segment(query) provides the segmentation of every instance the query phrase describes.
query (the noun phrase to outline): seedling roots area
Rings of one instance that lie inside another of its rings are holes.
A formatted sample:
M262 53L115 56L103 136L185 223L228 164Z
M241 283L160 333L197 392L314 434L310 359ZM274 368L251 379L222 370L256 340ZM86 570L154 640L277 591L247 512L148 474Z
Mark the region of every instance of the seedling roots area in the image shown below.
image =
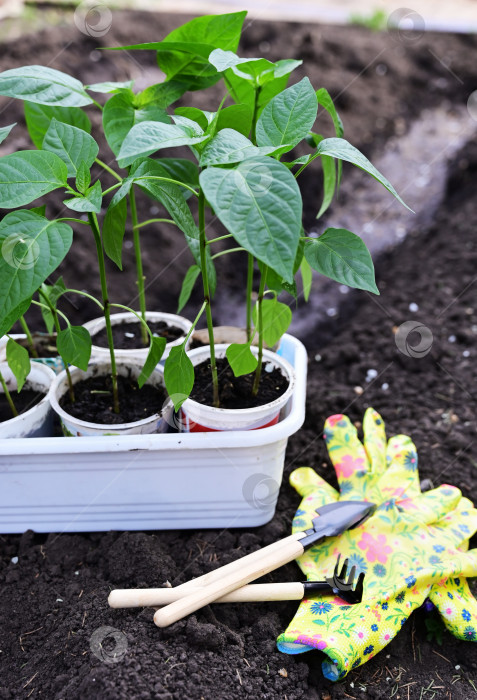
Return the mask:
M467 700L477 697L477 644L455 640L430 611L417 610L386 649L336 685L322 678L320 651L290 657L277 652L275 640L295 616L297 602L212 605L165 630L153 625L151 610L110 610L106 601L111 588L148 587L182 583L288 535L300 499L287 482L290 472L301 465L313 466L324 478L336 484L321 435L326 416L344 412L358 425L367 406L374 406L385 418L388 435L410 434L418 448L420 476L438 484L449 481L475 501L477 469L476 413L477 263L477 144L471 141L449 165L447 191L431 222L419 223L402 244L376 261L380 296L347 293L326 327L316 328L311 317L306 341L309 357L306 423L288 443L284 477L274 520L263 527L248 530L133 532L0 536L0 699L44 698L50 700L280 700L408 699L413 700ZM388 139L408 129L423 110L441 104L464 106L476 86L477 37L426 33L413 42L358 27L321 27L252 21L244 33L243 56L268 51L268 58L304 58L313 84L325 86L336 100L349 140L371 157L381 155ZM69 25L0 45L0 62L3 70L26 64L44 64L76 75L86 84L130 78L131 62L122 52L98 51L98 47L138 43L162 37L187 18L113 11L111 30L101 38L88 37ZM191 262L182 237L165 225L159 229L144 228L144 244L154 253L145 262L145 275L152 280L158 266L165 271L159 283L148 288L148 308L175 312L182 277ZM399 350L394 339L397 327L413 319L432 330L433 344L425 356L416 358ZM60 272L77 289L94 264L95 252L83 239ZM134 286L135 272L132 250L126 247L120 279L111 274L110 296L123 303L124 288ZM267 576L268 581L298 581L304 577L293 562ZM320 198L318 173L305 197L311 229ZM74 320L79 324L99 315L93 303L80 301ZM143 52L152 74L143 76L146 85L160 81L154 53ZM24 123L21 103L12 101L4 123ZM231 255L228 276L242 290L245 275ZM18 126L12 133L13 148L24 148L28 137ZM333 214L348 200L345 163L342 190ZM151 207L151 200L138 197L138 206ZM62 193L57 193L57 212L62 211ZM183 312L192 318L193 304ZM225 307L221 323L229 320Z
M219 377L219 392L221 407L231 409L243 409L257 407L273 401L281 396L287 390L289 382L280 370L266 362L262 363L262 371L258 394L254 398L252 390L254 375L246 375L236 378L226 359L219 358L216 363ZM191 397L200 404L213 405L212 387L210 376L210 362L208 361L195 366L195 382Z
M110 376L105 377L101 376L88 378L77 383L74 387L75 399L73 403L67 392L60 401L62 408L73 416L92 423L109 424L118 424L138 421L160 412L167 397L165 391L149 385L145 385L140 390L137 381L126 377L118 376L118 387L120 402L120 413L115 413L113 409L112 394L112 385Z
M112 326L113 333L114 347L118 349L133 349L143 347L141 336L141 325L138 320L137 322L127 322L116 324ZM169 326L165 323L161 321L157 322L151 321L147 321L152 334L161 337L165 337L168 343L173 341L183 336L184 334L183 330L174 326ZM100 347L107 347L107 336L105 328L92 335L93 343Z
M44 394L32 390L24 389L18 394L14 390L13 395L14 401L18 414L20 414L30 409L44 397ZM0 396L0 422L11 419L12 417L12 413L7 401L2 393Z

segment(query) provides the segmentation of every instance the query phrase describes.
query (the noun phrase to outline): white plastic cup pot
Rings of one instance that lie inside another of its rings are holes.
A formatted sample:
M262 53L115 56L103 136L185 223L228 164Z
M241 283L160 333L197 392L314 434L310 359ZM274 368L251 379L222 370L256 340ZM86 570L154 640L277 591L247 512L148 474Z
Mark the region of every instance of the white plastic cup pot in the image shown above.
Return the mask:
M183 330L183 335L179 338L166 344L165 349L160 362L163 365L170 352L172 347L180 345L191 328L192 324L189 320L184 317L173 314L158 312L146 312L146 320L150 322L157 322L162 321L169 326L175 326ZM94 335L103 329L105 325L105 320L103 316L82 324L89 331L93 341L91 360L99 362L109 362L110 355L108 347L102 347L94 344ZM124 360L132 362L140 362L144 363L148 354L149 347L141 347L130 349L115 349L115 355L117 360ZM128 322L140 324L139 318L130 312L117 313L110 316L112 326L124 322Z
M54 372L44 364L31 362L31 369L23 389L36 391L45 395L42 399L28 410L17 416L0 423L0 439L5 438L48 437L53 436L53 415L48 398L48 393L51 385L55 378ZM9 390L13 393L12 397L15 402L17 382L7 363L0 363L0 370ZM5 393L0 385L0 394Z
M161 410L146 418L134 422L118 424L101 424L84 421L69 414L60 406L59 401L68 390L68 384L66 370L55 377L50 389L49 400L54 411L59 416L64 434L72 437L93 436L150 434L167 432L171 423L170 413L172 413L172 406L166 401ZM105 375L111 371L110 364L103 362L97 363L93 362L89 365L87 370L83 371L77 368L71 368L70 373L73 384L93 376ZM117 361L117 369L118 375L137 380L142 369L140 365L122 361ZM147 384L164 388L163 367L158 365L148 379Z
M203 405L189 398L182 404L180 420L180 427L183 432L208 432L238 430L253 430L272 426L278 422L281 410L286 406L293 393L295 385L295 372L291 364L284 358L269 350L263 349L263 362L272 364L282 372L289 382L289 386L283 395L271 402L258 407L243 409L226 409ZM210 358L210 346L189 350L188 355L194 366ZM224 358L228 344L217 344L215 348L217 358ZM258 348L252 346L251 350L257 356Z
M30 358L33 362L45 365L50 368L56 373L61 372L64 368L64 364L62 358L58 355L46 357ZM21 340L26 340L26 334L9 334L9 336L3 336L0 340L0 362L6 362L6 348L8 337L18 341ZM38 333L37 336L49 335L44 333Z

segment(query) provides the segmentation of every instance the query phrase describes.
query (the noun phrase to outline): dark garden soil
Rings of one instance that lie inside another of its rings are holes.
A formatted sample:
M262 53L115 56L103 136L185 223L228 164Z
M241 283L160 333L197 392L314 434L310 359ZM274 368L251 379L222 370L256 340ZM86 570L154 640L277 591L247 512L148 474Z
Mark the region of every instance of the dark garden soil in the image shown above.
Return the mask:
M33 333L32 336L33 343L36 353L35 357L43 358L55 356L57 354L56 345L56 335L41 334ZM28 350L30 357L33 357L28 340L25 338L21 338L17 339L17 342Z
M350 296L327 330L328 343L310 318L308 400L305 426L289 441L285 476L274 521L256 530L121 532L63 535L0 536L0 699L28 698L114 700L230 700L253 698L300 700L367 698L425 700L466 700L477 696L477 645L457 641L442 630L442 645L428 640L429 612L417 611L387 648L336 686L322 677L320 652L288 657L276 651L275 638L290 622L297 607L295 602L211 606L165 630L154 627L151 610L109 610L105 601L112 587L160 586L167 580L176 585L287 535L299 499L286 482L291 469L310 464L335 484L321 435L324 419L331 414L345 411L358 425L367 406L374 406L384 416L389 434L410 433L419 450L421 478L453 483L472 499L476 493L477 445L475 438L477 367L475 360L477 329L477 201L475 195L477 144L469 144L453 164L447 194L429 230L414 231L398 249L385 255L378 263L379 298L362 293ZM245 34L245 49L253 56L257 45L272 58L303 56L315 85L324 84L338 100L349 139L368 153L377 152L387 138L406 129L422 107L449 100L464 104L475 87L476 37L427 35L408 44L358 28L310 27L253 22ZM86 38L67 27L0 47L0 65L6 69L26 62L43 63L78 74L85 82L125 78L138 67L126 56L97 53L100 43L130 43L158 38L180 22L176 17L114 14L112 30L102 41ZM142 234L149 251L146 275L159 278L148 291L150 309L173 310L182 274L191 260L184 253L163 274L164 264L179 252L176 232L158 228ZM401 353L395 342L395 330L407 320L416 320L432 331L431 351L419 358ZM61 270L72 287L91 275L92 251L86 232L77 232L75 265ZM293 563L267 577L273 581L297 580L301 575ZM103 627L115 628L102 656L89 649L108 632ZM93 316L94 309L82 304L76 311L78 321ZM11 104L5 124L22 119L18 106ZM119 301L125 301L125 282L110 284ZM314 188L309 194L311 218L320 195ZM147 59L150 83L156 79L152 53ZM25 131L18 129L16 146L27 147ZM222 274L241 282L232 264ZM116 642L119 661L106 664ZM133 282L131 250L124 257ZM150 214L151 203L143 199L144 217ZM59 213L59 204L48 212L52 216Z
M44 394L32 390L24 389L19 394L15 391L11 393L13 402L18 413L19 414L23 413L31 408L36 404L39 403L44 396ZM13 417L11 409L3 393L0 397L0 422L11 419Z
M118 349L133 349L142 347L141 326L139 321L117 324L112 325L113 335L114 347ZM168 343L184 336L184 330L173 325L172 327L161 321L155 322L148 321L148 325L153 335L166 338ZM94 344L100 347L108 347L106 328L104 328L92 336Z
M113 400L112 381L110 376L106 377L91 377L76 383L74 389L75 399L72 403L69 393L65 394L59 402L62 408L71 415L86 421L105 425L112 424L119 424L138 421L160 412L167 397L165 391L147 384L140 389L136 381L122 376L118 376L118 391L120 407L119 413L115 413L113 409Z
M289 382L279 369L267 362L263 362L258 392L256 396L252 396L254 377L253 373L236 378L226 358L217 358L216 363L219 382L219 395L221 408L238 409L254 408L271 402L283 395L289 386ZM210 361L194 366L195 380L191 398L200 403L209 406L213 405L213 390L211 382Z

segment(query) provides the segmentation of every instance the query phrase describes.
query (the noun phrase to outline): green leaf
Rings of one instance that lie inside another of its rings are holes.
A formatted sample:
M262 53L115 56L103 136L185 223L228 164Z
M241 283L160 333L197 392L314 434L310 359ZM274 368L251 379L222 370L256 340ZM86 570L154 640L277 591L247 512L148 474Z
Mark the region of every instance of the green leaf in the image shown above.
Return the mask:
M262 155L268 155L272 153L277 149L273 146L263 147L257 147L253 145L251 141L240 133L232 129L224 128L210 141L206 145L200 157L200 163L201 167L213 165L231 164L239 162Z
M3 127L0 128L0 144L6 139L13 128L16 124L17 123L13 123L13 124Z
M318 145L316 152L320 155L328 155L351 163L368 173L385 187L403 206L412 211L401 198L391 184L372 164L361 152L344 139L338 138L323 139Z
M134 80L128 80L130 81L114 82L104 82L92 84L84 87L85 89L91 91L104 94L121 92L121 90L126 89L131 90L133 86Z
M280 339L289 327L292 319L292 313L289 306L275 299L263 299L262 304L263 334L265 342L269 347L273 347ZM256 304L253 309L252 314L253 322L256 328L258 327L258 305Z
M94 101L88 96L81 82L73 77L52 68L36 65L31 65L0 72L0 95L26 100L37 103L46 105L78 107L90 104Z
M316 218L320 218L330 206L334 196L336 185L336 167L335 162L331 157L322 155L321 159L323 171L323 185L324 191L322 204Z
M258 116L266 104L276 95L281 92L286 88L289 78L289 72L302 63L302 61L290 61L286 60L277 62L273 73L267 73L267 82L262 86L258 96L257 109ZM238 104L244 104L253 110L255 106L255 88L252 82L235 75L232 69L228 69L224 74L224 78L227 89L233 100Z
M269 156L246 160L232 169L209 167L200 174L200 182L207 198L219 219L242 247L283 277L288 283L293 284L293 267L301 229L302 205L301 195L294 177L284 165Z
M175 124L169 124L147 121L133 126L123 141L118 157L118 161L121 167L126 167L139 157L150 155L160 149L184 145L191 145L200 143L209 138L205 135L199 136L195 135L191 128Z
M154 161L158 163L168 172L170 178L181 182L190 187L197 188L199 187L199 170L196 164L191 160L179 158L161 158ZM192 196L191 191L184 188L180 188L185 199L187 199Z
M102 233L104 249L107 256L122 270L122 248L127 216L127 204L125 199L121 199L115 207L110 204L107 210L103 222Z
M260 62L259 68L262 72L266 68L272 71L274 64L266 59L256 58L242 58L232 51L225 51L219 48L218 48L211 52L208 58L209 62L217 71L221 73L242 64L247 67L248 64Z
M206 113L200 109L193 107L179 107L175 109L175 114L177 115L186 117L196 122L202 129L204 132L207 128L209 123Z
M252 352L248 343L244 344L233 343L228 346L226 350L226 356L234 374L237 377L245 375L254 372L258 364L258 359Z
M188 87L187 83L170 80L165 82L150 86L135 96L136 107L141 108L153 104L164 109L177 100L187 91Z
M274 97L266 106L258 119L256 128L257 144L261 146L280 146L289 145L288 151L305 138L315 122L318 106L315 92L308 78L304 77L302 81L288 88Z
M89 189L88 189L84 196L80 196L65 200L62 202L71 210L79 212L88 212L101 213L102 195L101 185L98 179Z
M59 277L57 281L52 285L42 284L40 288L42 292L48 299L53 308L56 308L57 302L60 297L66 290L66 285L65 285L62 277ZM42 316L48 333L52 334L55 330L55 325L53 315L49 308L47 308L43 305L41 309ZM40 301L44 301L41 297Z
M10 310L5 314L3 310L0 314L0 338L10 331L13 326L20 317L24 315L29 308L32 300L31 298L24 299L19 305L10 308Z
M77 173L77 169L82 162L85 162L88 167L92 165L99 152L99 148L94 138L83 130L73 126L60 122L53 118L43 141L43 149L56 154L66 164L68 177L75 177Z
M78 166L77 171L75 184L78 191L84 194L87 190L90 184L91 180L90 166L83 160L81 160Z
M24 110L27 127L30 137L37 148L41 149L44 137L53 118L60 122L74 126L84 131L89 134L91 131L91 123L87 115L79 107L61 107L36 104L25 100L24 105Z
M305 256L303 258L300 265L300 272L302 280L303 294L306 303L308 300L310 295L312 283L312 270Z
M161 122L169 124L171 120L163 108L152 102L145 101L139 106L135 106L135 97L132 92L122 92L115 95L106 102L103 111L103 127L106 138L111 149L117 157L124 140L130 131L134 126L143 122Z
M63 161L55 154L44 151L18 151L0 158L0 208L11 209L26 205L45 194L66 184L67 178L67 168Z
M87 368L91 356L92 342L90 334L88 330L82 326L69 326L65 329L60 331L57 336L57 349L59 354L65 363L73 365L85 371Z
M20 392L24 385L26 379L31 370L31 365L28 350L11 338L9 338L6 347L6 356L8 365L17 380L17 391Z
M167 392L173 402L175 410L178 411L183 403L189 396L192 390L195 378L193 365L186 352L184 343L179 346L172 347L170 353L165 362L164 369L164 379Z
M31 207L30 210L32 212L41 215L39 216L45 217L46 211L46 205L40 205L42 206L35 207Z
M161 359L167 342L166 338L153 336L151 342L146 360L138 379L139 388L142 388L149 378Z
M375 282L374 268L371 256L363 241L355 234L345 229L328 228L319 238L305 242L305 258L313 269L333 280L351 287L368 291L379 295Z
M332 119L335 128L336 136L340 138L343 136L344 131L342 122L338 114L334 104L331 97L328 92L325 88L322 88L318 90L317 89L316 94L319 106L320 105L328 112Z
M50 221L30 211L20 210L6 215L0 223L0 249L2 253L0 257L0 318L5 319L25 300L30 298L63 260L72 243L73 233L72 228L63 222Z
M179 314L187 303L189 299L196 281L200 274L200 267L197 265L192 265L187 271L183 281L179 298L178 305L177 313Z
M246 104L234 104L220 111L217 121L217 131L227 128L233 129L238 132L246 136L250 133L252 122L253 112L250 106Z

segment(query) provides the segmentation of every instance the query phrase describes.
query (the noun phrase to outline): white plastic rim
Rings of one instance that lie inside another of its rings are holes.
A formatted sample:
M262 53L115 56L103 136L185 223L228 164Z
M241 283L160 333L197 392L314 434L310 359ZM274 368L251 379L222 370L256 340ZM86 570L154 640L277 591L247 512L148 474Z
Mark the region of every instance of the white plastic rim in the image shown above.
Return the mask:
M163 321L169 326L176 326L183 330L183 335L179 338L166 344L160 363L163 364L169 354L172 347L179 345L183 342L192 325L190 321L184 317L178 315L160 312L146 312L146 321L155 322ZM104 361L109 362L110 355L108 347L102 347L94 344L94 334L104 328L105 324L104 316L92 320L82 325L90 332L93 340L91 359L95 361ZM143 347L131 349L115 349L116 360L139 361L144 363L148 354L149 347ZM140 323L137 317L133 314L129 312L120 313L111 315L111 325L119 324L125 321L133 323Z
M278 419L280 412L287 404L293 393L295 385L295 371L291 364L283 357L269 350L263 349L263 362L270 362L282 372L289 382L289 386L283 395L271 402L254 408L242 409L228 409L206 406L188 398L182 405L182 413L181 428L183 432L199 432L203 429L213 431L252 430L272 425ZM207 346L189 351L188 355L195 366L210 358L210 348ZM228 344L217 344L215 348L217 358L224 358ZM251 347L253 354L258 355L258 348Z
M167 400L160 411L144 419L134 422L118 424L98 424L79 419L69 414L60 406L59 401L68 389L66 370L55 377L49 391L49 400L53 409L60 419L64 434L70 437L149 434L166 432L171 422L170 415L172 408ZM77 368L71 368L70 373L73 384L93 376L104 375L112 371L109 363L94 362L89 365L87 370L83 371ZM117 361L117 368L118 375L137 379L142 369L141 365L132 365L123 361ZM146 383L164 388L163 370L162 366L157 366Z
M55 373L44 364L31 362L31 370L25 383L24 388L44 393L44 397L31 408L18 416L0 423L0 438L49 437L53 435L53 416L48 398L48 393L51 385L55 378ZM13 392L12 397L15 402L17 382L7 363L0 363L0 370L6 382L9 391ZM3 395L3 389L0 385L0 394Z

